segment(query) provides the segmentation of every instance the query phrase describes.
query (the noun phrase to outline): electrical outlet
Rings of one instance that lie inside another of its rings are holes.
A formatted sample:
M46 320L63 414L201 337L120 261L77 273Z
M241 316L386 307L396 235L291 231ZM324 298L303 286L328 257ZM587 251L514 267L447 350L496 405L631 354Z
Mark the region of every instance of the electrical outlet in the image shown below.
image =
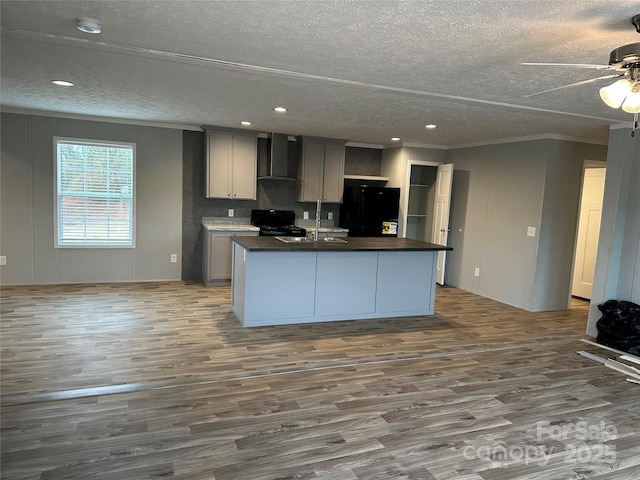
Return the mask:
M6 256L0 256L0 265L6 265Z
M170 257L170 262L172 263L176 263L177 261L177 254L171 254Z
M234 217L234 209L230 208L228 210L228 217Z
M474 271L474 275L475 277L479 277L480 273L480 269L477 267L475 267Z
M303 219L309 219L309 213L308 211L304 211L303 214Z
M527 229L527 236L531 237L535 237L536 235L536 228L532 226L529 226Z
M333 214L332 212L328 212L328 220L332 220L333 218Z

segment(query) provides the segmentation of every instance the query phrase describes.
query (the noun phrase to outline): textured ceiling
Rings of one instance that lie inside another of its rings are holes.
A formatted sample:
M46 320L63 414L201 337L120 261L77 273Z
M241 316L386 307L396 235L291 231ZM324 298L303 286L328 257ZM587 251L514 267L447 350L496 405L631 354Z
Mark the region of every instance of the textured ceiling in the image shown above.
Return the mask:
M390 137L399 136L403 142L449 146L537 135L561 135L606 143L609 125L631 121L630 115L603 105L597 91L613 80L583 85L529 98L525 95L606 74L594 69L522 66L520 62L607 63L610 50L640 40L629 19L640 12L637 0L525 1L450 0L310 1L112 1L1 1L1 100L3 111L39 111L198 127L203 124L238 127L241 120L253 121L252 130L343 138L359 143L390 144ZM102 35L83 34L74 27L76 16L96 18L104 26ZM74 88L56 87L49 82L58 78L75 82ZM278 104L290 109L279 115L271 109ZM435 130L424 129L426 123L438 124Z

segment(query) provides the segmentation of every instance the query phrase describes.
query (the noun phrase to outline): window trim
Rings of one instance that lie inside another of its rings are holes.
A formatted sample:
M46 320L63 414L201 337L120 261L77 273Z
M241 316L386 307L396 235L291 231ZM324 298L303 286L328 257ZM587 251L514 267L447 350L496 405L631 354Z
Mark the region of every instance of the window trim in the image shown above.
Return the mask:
M69 137L53 136L53 198L54 248L67 249L131 249L136 248L136 225L137 173L137 152L135 143ZM131 244L94 244L90 243L78 244L60 244L58 228L59 227L58 208L58 144L60 141L87 145L108 146L117 146L131 148L133 153L132 178L132 239Z

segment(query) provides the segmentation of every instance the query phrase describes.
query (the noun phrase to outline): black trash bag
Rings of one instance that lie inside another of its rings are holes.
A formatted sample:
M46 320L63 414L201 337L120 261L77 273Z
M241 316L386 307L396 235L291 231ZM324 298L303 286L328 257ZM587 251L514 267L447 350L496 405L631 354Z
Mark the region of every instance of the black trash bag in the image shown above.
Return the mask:
M606 346L635 355L640 355L640 305L626 301L609 300L597 306L604 316L597 321L596 326L598 331L597 342Z
M604 316L618 318L627 317L627 316L636 314L640 312L640 305L627 301L608 300L602 304L598 305L598 309L602 312Z

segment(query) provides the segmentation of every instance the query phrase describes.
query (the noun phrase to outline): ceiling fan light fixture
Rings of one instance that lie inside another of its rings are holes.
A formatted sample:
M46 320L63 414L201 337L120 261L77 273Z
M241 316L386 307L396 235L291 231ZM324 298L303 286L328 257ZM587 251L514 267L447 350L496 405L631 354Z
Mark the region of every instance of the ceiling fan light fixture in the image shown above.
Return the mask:
M640 33L640 14L633 16L631 22L632 24L638 33Z
M633 92L628 94L622 105L622 110L628 113L634 113L632 114L640 113L640 92Z
M620 108L627 97L632 91L633 83L626 79L621 79L606 87L600 88L600 96L604 103L608 106L615 109Z

